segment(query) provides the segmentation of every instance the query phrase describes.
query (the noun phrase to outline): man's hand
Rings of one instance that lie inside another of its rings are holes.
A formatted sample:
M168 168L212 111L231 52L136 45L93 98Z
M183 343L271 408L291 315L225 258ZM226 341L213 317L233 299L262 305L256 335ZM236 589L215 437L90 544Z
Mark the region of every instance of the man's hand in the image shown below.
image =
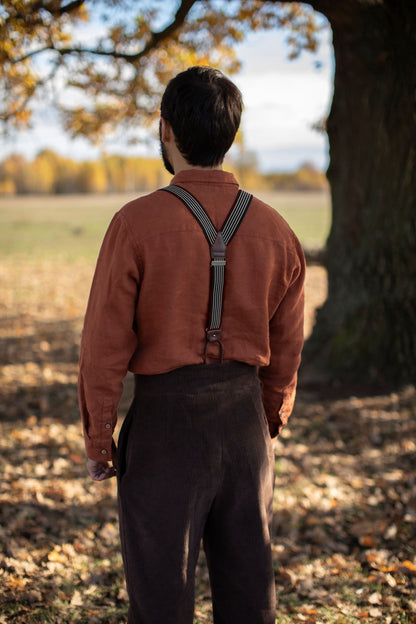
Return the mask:
M116 469L113 465L112 467L109 462L99 462L88 458L87 461L87 469L92 479L96 481L100 481L116 476Z
M92 479L96 481L100 481L116 476L117 456L117 449L113 439L112 444L112 467L108 461L99 462L88 458L86 463L88 471Z

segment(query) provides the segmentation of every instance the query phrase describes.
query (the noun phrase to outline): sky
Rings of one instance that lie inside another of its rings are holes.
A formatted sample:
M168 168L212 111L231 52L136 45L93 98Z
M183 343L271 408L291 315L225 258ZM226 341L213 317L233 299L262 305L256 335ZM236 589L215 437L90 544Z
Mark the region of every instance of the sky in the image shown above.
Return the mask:
M288 60L288 48L285 42L286 33L275 30L250 34L236 49L238 58L242 61L242 69L231 77L243 93L244 107L242 125L245 149L255 154L261 171L293 171L306 162L312 163L321 170L325 170L328 164L328 145L326 135L318 132L312 128L313 124L326 117L331 107L334 63L330 28L323 33L320 47L317 53L303 52L299 59ZM93 159L99 157L101 148L97 148L84 139L71 140L60 128L57 116L49 109L37 115L34 128L14 135L9 138L0 137L0 159L12 152L19 152L32 159L42 148L49 148L67 157L77 160ZM109 141L105 146L105 152L143 156L158 156L158 141L154 141L143 145L127 146L118 141Z
M313 125L328 115L332 99L334 63L330 29L325 32L318 54L303 52L299 59L292 61L288 59L288 50L285 40L286 35L281 32L272 31L250 34L238 53L243 62L243 70L233 78L243 94L245 106L243 117L243 128L246 148L255 152L262 170L293 170L306 161L313 163L321 169L326 169L328 162L328 144L326 134L320 133L313 129Z

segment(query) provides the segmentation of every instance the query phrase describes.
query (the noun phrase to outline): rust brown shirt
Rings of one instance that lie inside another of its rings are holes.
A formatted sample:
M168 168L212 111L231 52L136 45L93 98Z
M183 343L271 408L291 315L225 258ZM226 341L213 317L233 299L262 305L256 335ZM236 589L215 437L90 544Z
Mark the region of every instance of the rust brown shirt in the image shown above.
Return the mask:
M112 435L117 419L117 409L122 391L122 382L128 370L140 374L160 374L187 365L203 363L210 294L210 247L199 224L180 199L161 189L128 203L114 216L105 235L98 259L85 318L80 355L79 394L87 455L98 462L111 458ZM300 243L288 225L275 210L254 197L245 218L228 247L221 328L225 361L241 361L258 367L263 391L263 402L273 436L286 423L294 403L297 374L303 342L303 323L305 262ZM176 175L171 182L192 193L205 208L217 230L221 228L237 196L238 184L232 174L218 170L188 170ZM218 362L218 344L209 344L207 363Z

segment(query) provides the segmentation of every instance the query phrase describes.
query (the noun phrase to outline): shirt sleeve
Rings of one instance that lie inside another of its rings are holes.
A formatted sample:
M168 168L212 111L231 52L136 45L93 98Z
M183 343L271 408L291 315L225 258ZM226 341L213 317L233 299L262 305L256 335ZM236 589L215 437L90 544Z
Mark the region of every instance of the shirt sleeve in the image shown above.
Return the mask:
M129 362L137 346L137 337L134 327L135 312L140 280L138 264L134 246L130 240L127 226L121 214L117 213L112 220L104 238L97 262L84 321L80 350L78 390L81 415L87 456L96 461L104 461L111 460L112 437L117 420L117 409L123 389L123 380L127 372Z
M297 238L295 242L296 255L291 278L285 295L276 310L269 324L270 346L271 351L270 362L268 366L260 368L259 375L262 387L263 403L269 425L270 435L274 437L279 434L283 426L287 424L288 419L292 411L295 399L297 379L297 372L300 364L304 338L303 322L304 318L304 284L306 267L303 251Z

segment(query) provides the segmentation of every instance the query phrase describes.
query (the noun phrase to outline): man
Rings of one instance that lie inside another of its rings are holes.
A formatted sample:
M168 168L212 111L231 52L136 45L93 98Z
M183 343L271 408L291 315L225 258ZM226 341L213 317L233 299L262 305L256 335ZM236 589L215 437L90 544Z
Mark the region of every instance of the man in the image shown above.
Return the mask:
M270 536L274 458L272 439L286 422L292 410L303 339L303 307L304 257L298 239L275 210L239 190L234 176L221 170L223 159L232 144L240 122L242 103L240 91L220 71L206 67L193 67L177 75L168 85L161 102L160 136L163 161L173 175L172 186L128 203L115 215L103 241L90 294L81 345L79 391L90 477L99 481L117 474L121 541L129 600L129 624L193 624L194 573L202 538L210 574L215 624L275 624L275 595ZM135 396L119 436L118 453L112 438L124 377L128 369L135 374ZM204 210L209 218L212 240L202 226ZM226 217L244 201L239 217Z

